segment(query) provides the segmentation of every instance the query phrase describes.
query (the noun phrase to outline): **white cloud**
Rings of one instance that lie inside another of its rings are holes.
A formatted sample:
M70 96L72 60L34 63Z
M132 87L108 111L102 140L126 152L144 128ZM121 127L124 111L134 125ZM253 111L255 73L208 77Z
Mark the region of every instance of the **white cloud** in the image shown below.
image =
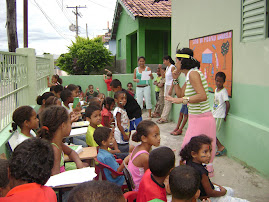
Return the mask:
M88 8L82 8L78 10L81 14L82 18L78 17L78 22L80 29L79 35L86 38L86 22L88 26L88 34L90 39L98 35L106 33L107 23L109 20L110 28L113 20L114 11L116 3L116 0L76 0L78 1L70 0L48 0L44 1L40 0L28 0L28 44L29 48L34 48L39 55L45 53L59 54L67 52L67 46L71 45L71 40L75 41L75 32L71 32L69 29L71 22L75 24L75 16L72 11L76 9L67 8L65 7L86 6ZM8 51L8 46L5 24L6 24L6 0L0 0L0 51ZM23 0L17 0L17 28L19 47L23 47ZM63 2L63 9L59 8L62 7ZM43 10L44 14L40 11Z

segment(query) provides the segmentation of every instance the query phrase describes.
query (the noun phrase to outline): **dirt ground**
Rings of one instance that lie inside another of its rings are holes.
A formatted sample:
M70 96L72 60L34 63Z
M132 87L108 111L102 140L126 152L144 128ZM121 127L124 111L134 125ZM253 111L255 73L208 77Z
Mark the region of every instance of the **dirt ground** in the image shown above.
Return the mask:
M252 202L262 202L269 201L269 179L262 176L258 173L248 168L236 161L226 156L216 157L213 162L215 175L211 180L213 182L219 184L223 186L227 186L233 188L235 192L235 197L246 199ZM184 129L183 134L179 136L173 136L169 133L175 128L176 124L171 122L164 124L158 124L160 129L161 137L161 146L167 146L175 150L176 158L176 166L180 165L179 164L179 158L178 154L183 140L186 129ZM146 115L147 114L143 113L143 119L146 119ZM158 119L153 119L151 120L155 121Z

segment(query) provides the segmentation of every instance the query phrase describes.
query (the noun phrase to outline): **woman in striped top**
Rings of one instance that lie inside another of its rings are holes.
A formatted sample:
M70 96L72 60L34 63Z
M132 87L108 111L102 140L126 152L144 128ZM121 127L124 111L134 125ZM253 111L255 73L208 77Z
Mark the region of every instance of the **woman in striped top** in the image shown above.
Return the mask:
M211 162L206 166L211 176L213 176L213 168L212 163L215 155L216 141L216 124L210 109L208 93L208 85L206 80L204 76L200 70L199 71L200 63L193 56L193 51L188 48L184 48L177 51L176 58L176 65L177 69L173 73L173 83L175 87L175 91L178 98L166 97L167 100L172 101L172 103L182 104L188 104L189 115L189 119L188 128L183 141L182 148L189 142L192 137L204 134L211 138L213 140L212 145ZM181 73L184 73L186 77L186 82L181 88L179 85L178 78Z

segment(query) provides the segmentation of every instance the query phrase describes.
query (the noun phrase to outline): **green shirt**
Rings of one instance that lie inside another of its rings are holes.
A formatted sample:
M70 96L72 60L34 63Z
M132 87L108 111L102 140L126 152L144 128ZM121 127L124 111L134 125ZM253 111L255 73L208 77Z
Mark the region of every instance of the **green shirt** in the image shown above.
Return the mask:
M86 142L89 146L94 147L100 146L95 142L93 135L95 130L95 128L93 128L93 127L89 125L87 130L86 137ZM103 125L101 124L96 127L103 127Z
M157 81L155 82L159 83L162 77L163 76L159 76L153 81ZM160 90L160 89L156 84L155 88L155 92L159 92Z

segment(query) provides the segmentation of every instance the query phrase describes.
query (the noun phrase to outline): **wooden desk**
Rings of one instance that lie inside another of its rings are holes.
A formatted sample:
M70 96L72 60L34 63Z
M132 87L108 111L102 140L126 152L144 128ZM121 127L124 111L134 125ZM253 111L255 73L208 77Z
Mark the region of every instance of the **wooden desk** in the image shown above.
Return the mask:
M89 160L93 159L97 157L97 148L95 147L84 147L82 152L79 154L78 154L81 160ZM64 155L64 160L65 162L69 162L71 161L67 155Z

